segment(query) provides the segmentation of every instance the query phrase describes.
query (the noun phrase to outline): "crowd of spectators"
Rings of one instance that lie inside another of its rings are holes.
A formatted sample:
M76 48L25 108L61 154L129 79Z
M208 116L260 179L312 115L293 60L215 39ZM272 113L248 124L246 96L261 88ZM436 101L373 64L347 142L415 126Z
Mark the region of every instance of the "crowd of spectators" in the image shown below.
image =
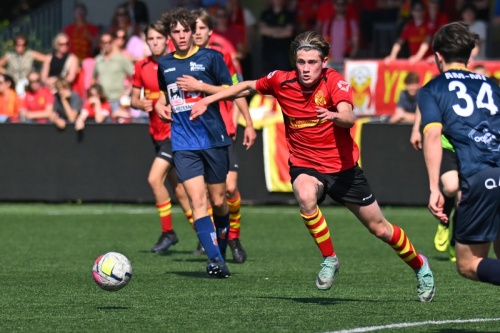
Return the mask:
M211 42L230 52L239 75L245 79L255 79L275 69L289 70L294 66L289 54L290 41L299 33L308 30L315 30L327 37L331 45L330 67L341 69L346 59L372 58L374 28L380 23L394 24L398 36L384 61L389 62L399 58L407 59L411 62L434 60L430 47L433 34L444 24L457 20L465 21L481 38L472 56L474 60L488 59L487 42L491 26L500 24L500 0L491 6L489 0L267 0L267 6L258 14L243 6L240 0L178 0L176 5L194 9L205 7L212 16L215 27ZM147 122L147 115L130 107L131 79L134 63L148 56L149 52L143 31L152 22L147 4L139 0L128 0L116 7L107 28L93 24L85 3L74 4L73 21L54 37L52 53L46 54L29 48L26 36L19 34L13 38L13 50L0 56L0 122L21 122L54 123L57 128L64 129L67 123L78 123L77 129L84 129L84 122ZM260 40L260 49L255 48L257 38ZM260 57L259 63L253 60Z

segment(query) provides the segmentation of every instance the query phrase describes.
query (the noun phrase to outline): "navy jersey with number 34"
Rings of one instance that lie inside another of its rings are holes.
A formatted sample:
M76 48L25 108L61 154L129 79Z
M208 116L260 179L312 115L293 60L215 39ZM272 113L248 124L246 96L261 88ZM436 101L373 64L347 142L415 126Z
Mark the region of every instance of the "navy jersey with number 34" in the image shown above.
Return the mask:
M422 116L422 123L424 127L424 133L430 126L442 126L443 132L454 147L459 161L459 172L464 178L472 175L488 167L500 167L500 89L498 84L482 75L476 74L465 69L451 69L441 74L429 82L418 93L418 103Z
M158 64L158 81L160 89L164 92L172 109L173 121L171 127L171 138L173 150L198 150L231 145L231 141L227 134L226 128L221 115L218 102L209 105L206 112L195 121L189 119L192 106L198 101L205 97L205 93L197 91L193 92L184 91L178 88L176 80L183 75L189 75L202 82L215 86L228 86L232 84L232 79L220 52L204 48L196 49L193 53L185 57L179 57L174 53L168 54L160 58Z

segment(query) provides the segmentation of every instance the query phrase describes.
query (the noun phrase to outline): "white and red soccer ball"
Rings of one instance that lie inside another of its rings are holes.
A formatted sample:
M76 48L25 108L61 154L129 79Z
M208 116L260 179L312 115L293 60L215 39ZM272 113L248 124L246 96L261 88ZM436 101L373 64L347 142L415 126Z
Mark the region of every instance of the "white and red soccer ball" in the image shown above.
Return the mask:
M98 257L95 261L93 267L93 278L99 287L107 291L117 291L125 287L129 282L132 276L132 267L130 261L123 254L115 252L109 252Z

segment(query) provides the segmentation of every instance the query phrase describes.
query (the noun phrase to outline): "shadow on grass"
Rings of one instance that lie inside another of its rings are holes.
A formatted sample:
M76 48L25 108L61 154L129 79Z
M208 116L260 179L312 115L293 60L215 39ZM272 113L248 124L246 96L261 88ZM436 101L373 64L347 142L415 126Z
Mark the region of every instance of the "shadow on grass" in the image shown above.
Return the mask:
M190 254L193 252L191 251L186 251L188 250L181 251L169 249L168 251L160 253L154 253L150 251L152 250L140 250L137 252L146 254L148 253L152 255L169 256L173 254Z
M98 310L127 310L132 308L133 307L125 306L99 306L95 308Z
M305 304L331 305L340 303L353 302L364 302L362 303L371 302L375 303L382 302L387 302L384 300L379 300L381 301L376 300L356 299L351 299L329 298L303 298L283 297L257 297L263 299L268 299L287 300Z
M202 279L210 278L204 269L201 270L196 272L189 272L183 271L172 272L170 271L164 273L167 275L176 275L184 277L197 278L204 278Z
M438 329L430 331L428 332L433 333L481 333L485 331L482 331L473 330L465 329L448 329L444 328L442 329Z
M203 257L199 256L201 257L193 257L185 259L174 259L171 261L178 262L202 262L206 263L207 261L207 257Z

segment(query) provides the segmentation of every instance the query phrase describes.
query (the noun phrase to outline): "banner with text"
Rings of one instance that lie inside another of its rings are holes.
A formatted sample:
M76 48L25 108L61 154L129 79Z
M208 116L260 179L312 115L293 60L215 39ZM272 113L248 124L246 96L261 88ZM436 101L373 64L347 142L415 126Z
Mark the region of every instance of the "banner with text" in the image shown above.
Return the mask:
M349 60L345 62L344 72L344 76L347 82L352 86L353 92L354 111L357 116L361 116L370 115L374 116L385 115L391 115L394 111L399 98L400 93L405 89L404 79L409 71L414 71L419 75L422 85L426 83L440 72L434 63L422 62L411 64L405 60L399 60L388 63L380 60ZM469 64L469 69L473 69L477 65L483 65L486 70L486 75L500 79L500 61L484 61Z

